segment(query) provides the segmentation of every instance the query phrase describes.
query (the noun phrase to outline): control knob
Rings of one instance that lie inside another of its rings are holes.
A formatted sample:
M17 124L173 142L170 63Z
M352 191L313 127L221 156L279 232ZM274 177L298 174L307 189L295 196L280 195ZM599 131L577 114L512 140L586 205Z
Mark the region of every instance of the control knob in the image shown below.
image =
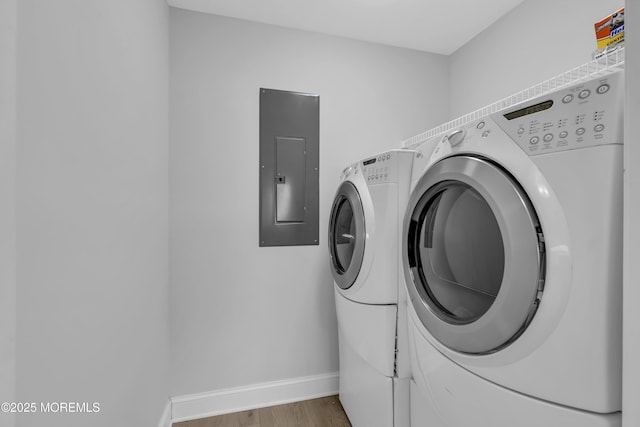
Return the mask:
M447 139L451 146L453 147L461 143L464 139L466 135L466 133L463 128L455 131L448 135Z

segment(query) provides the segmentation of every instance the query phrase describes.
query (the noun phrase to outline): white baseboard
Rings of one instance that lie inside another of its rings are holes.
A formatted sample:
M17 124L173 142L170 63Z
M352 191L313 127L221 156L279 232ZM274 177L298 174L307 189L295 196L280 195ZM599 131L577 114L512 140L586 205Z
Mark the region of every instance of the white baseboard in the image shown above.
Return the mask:
M172 406L171 410L173 422L178 422L265 407L322 397L338 394L339 378L339 373L321 375L297 378L223 390L173 397L171 401Z
M169 399L166 404L157 427L172 427L172 403L170 399Z

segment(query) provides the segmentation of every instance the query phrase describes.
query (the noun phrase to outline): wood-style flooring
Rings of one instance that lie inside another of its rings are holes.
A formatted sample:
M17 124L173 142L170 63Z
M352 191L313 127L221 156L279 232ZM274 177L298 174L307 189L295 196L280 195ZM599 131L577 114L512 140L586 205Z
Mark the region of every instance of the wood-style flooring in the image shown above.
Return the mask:
M288 404L217 416L203 419L174 423L172 427L352 427L337 396L327 397Z

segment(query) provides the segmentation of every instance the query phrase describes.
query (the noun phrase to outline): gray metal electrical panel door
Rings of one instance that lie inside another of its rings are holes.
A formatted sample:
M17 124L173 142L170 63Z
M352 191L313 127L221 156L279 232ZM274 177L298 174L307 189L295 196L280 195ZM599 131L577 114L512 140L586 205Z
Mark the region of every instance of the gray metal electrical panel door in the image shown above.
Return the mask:
M262 88L260 92L260 212L259 245L265 246L318 245L319 219L319 95L268 89Z

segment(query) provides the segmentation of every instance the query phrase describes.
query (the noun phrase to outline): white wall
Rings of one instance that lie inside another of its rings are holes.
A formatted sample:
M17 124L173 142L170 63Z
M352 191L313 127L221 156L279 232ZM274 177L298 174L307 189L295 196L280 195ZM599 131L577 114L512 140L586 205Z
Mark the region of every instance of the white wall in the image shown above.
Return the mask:
M640 29L636 23L640 23L640 4L636 1L627 1L625 8L625 20L629 23L625 27L626 59L625 57L627 97L626 102L625 137L625 184L624 267L623 311L624 315L623 336L623 427L635 427L640 425L640 364L640 313L637 304L640 299L640 265L637 261L640 257L640 199L638 191L640 187L640 147L637 142L640 131L640 82L637 78L640 74Z
M170 80L171 118L170 143L170 243L172 379L171 395L210 391L244 385L335 372L338 368L337 338L332 279L328 265L326 230L329 212L340 171L350 163L372 153L399 146L399 141L445 120L449 107L446 57L364 43L175 9L171 9ZM260 87L320 94L320 246L258 248L258 124Z
M168 6L161 0L84 0L22 0L18 1L17 240L17 400L23 402L99 402L101 411L96 414L51 414L21 415L18 420L19 427L36 426L156 426L168 400L168 33Z
M0 5L0 402L15 402L15 374L16 352L15 346L16 320L16 256L15 213L16 109L16 0L1 0ZM14 426L15 420L12 414L0 413L0 426L9 427Z
M605 1L599 0L526 0L451 56L451 118L455 118L522 90L591 60L591 54L597 48L593 24L624 5L624 0Z

